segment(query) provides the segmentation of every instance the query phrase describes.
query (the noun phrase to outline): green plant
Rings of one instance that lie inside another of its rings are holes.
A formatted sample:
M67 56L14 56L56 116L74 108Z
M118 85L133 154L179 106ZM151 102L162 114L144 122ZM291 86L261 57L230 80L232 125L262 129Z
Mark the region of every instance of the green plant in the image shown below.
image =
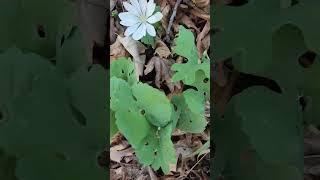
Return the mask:
M137 81L135 77L134 66L130 59L122 58L115 61L111 64L111 104L110 108L114 115L112 124L116 124L115 129L111 132L117 132L117 129L125 136L134 149L139 160L144 165L150 165L157 171L160 167L165 174L170 173L169 165L176 163L175 149L171 140L171 135L174 129L178 128L184 131L192 133L199 133L203 132L207 124L204 114L204 108L206 96L203 93L204 89L198 87L202 86L195 86L198 90L189 89L184 91L181 95L176 95L170 100L163 92L148 85ZM179 65L175 74L178 78L172 77L176 80L181 80L186 84L191 85L195 85L200 78L210 78L202 69L206 69L205 64L200 69L197 65L198 59L196 48L190 57L186 52L179 52L178 49L187 44L193 44L192 48L195 47L193 34L181 26L179 36L176 40L177 49L176 53L185 57L188 59L188 63ZM183 79L179 79L180 74L184 74L180 70L179 66L190 66L190 64L196 65L193 68L189 67L192 71L191 76L195 77L193 80L188 82ZM205 83L209 86L209 80Z
M273 0L269 1L257 0L238 7L226 5L218 5L213 8L214 20L214 26L222 30L214 35L214 57L217 62L231 57L233 65L238 71L265 77L275 81L281 88L281 93L273 92L265 87L251 87L233 98L228 105L224 123L220 121L221 117L216 117L216 125L214 129L214 140L217 145L217 152L214 167L215 175L226 174L236 179L302 179L303 175L303 122L319 124L319 86L315 79L320 72L319 59L312 57L304 58L306 54L319 54L319 28L314 27L318 12L315 8L320 5L318 1L312 1L297 3L291 3L294 1L283 1ZM250 154L254 161L245 161L240 159L240 155L234 151L238 151L242 153L249 149L254 152ZM230 165L231 160L235 164L247 163L252 162L251 167ZM305 108L300 104L301 98L307 100ZM313 62L306 68L302 61ZM257 174L251 173L254 166ZM227 147L233 151L226 151ZM234 145L235 139L239 142ZM265 175L268 170L270 175ZM249 172L245 176L243 172Z
M64 1L45 2L37 0L26 1L10 0L0 1L1 14L0 19L3 27L0 31L1 40L0 45L0 132L1 166L0 175L1 179L24 179L28 180L49 179L55 180L60 179L102 179L106 177L105 170L99 167L97 161L97 154L103 150L105 145L107 110L106 102L108 93L107 82L107 72L99 65L90 65L87 60L87 56L81 34L76 24L71 20L74 12L72 6Z

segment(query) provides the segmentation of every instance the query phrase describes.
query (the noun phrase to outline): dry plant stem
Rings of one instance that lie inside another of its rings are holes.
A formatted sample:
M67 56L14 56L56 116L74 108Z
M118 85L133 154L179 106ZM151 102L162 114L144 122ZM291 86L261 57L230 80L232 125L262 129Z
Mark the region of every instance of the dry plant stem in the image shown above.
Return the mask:
M203 155L197 162L193 167L192 165L192 168L186 173L185 177L187 177L190 172L201 162L208 153L207 153Z
M166 31L166 36L164 40L167 42L171 41L170 40L170 35L169 37L171 29L173 24L173 22L176 16L177 10L182 1L183 0L177 0L174 7L172 14L170 18L168 27Z

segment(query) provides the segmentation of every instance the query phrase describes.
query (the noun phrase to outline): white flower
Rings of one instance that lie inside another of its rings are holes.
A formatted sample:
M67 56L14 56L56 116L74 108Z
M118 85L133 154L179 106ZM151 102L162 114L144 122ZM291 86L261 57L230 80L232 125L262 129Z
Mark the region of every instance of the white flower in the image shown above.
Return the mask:
M149 2L146 1L148 0L130 0L130 3L126 2L123 3L124 7L128 12L125 12L119 13L119 18L121 19L120 24L124 26L128 27L123 35L127 36L131 36L135 40L139 40L144 37L147 33L151 36L156 36L156 32L155 29L152 24L153 24L161 20L163 16L160 12L153 14L155 10L156 5L153 0L149 0Z

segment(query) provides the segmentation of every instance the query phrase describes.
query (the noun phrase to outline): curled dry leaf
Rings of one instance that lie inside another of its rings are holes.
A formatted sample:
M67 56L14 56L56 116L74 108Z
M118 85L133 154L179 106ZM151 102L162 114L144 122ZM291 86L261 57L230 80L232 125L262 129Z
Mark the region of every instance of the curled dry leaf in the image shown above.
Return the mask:
M146 48L141 42L137 41L136 41L130 37L124 37L118 36L119 40L126 50L130 53L133 58L135 66L135 69L137 80L140 78L138 77L143 75L143 71L146 58L146 56L140 54L145 53Z
M172 92L176 89L174 88L181 89L181 84L178 82L172 82L171 77L172 79L173 72L171 69L171 64L172 66L173 62L166 59L164 59L156 56L152 58L151 59L146 66L146 68L144 72L146 75L148 74L154 69L156 73L155 82L156 85L159 89L162 83L164 80L166 85L170 90Z
M190 1L187 1L188 6L192 8L193 9L188 9L188 13L191 13L191 15L195 16L208 21L209 19L210 21L210 13L209 15L210 9L210 4L202 8L200 8Z
M204 27L200 33L198 34L197 39L196 38L197 44L198 54L201 59L202 56L204 51L208 49L204 49L207 47L207 48L209 47L208 44L205 45L202 40L209 34L210 28L210 23L211 22L207 21ZM209 38L210 40L210 37Z
M169 28L168 27L170 16L170 12L171 6L168 4L167 3L165 7L162 7L164 8L160 11L162 11L163 17L161 21L162 27L165 29Z
M168 1L166 0L155 0L155 3L159 5L161 9L167 5L168 3Z
M161 39L157 38L156 42L156 46L155 55L156 53L159 57L163 58L167 58L171 55L171 51L170 50L167 46Z
M194 29L197 33L198 34L200 32L196 25L195 25L194 21L192 21L190 17L186 15L182 16L181 20L180 20L182 24L186 25L189 29L190 28Z
M200 8L204 8L210 5L210 0L192 0L195 5Z
M118 36L116 40L110 47L110 60L113 61L121 57L125 57L129 56L129 54L122 44L121 44L119 36Z
M204 47L205 50L208 50L210 46L210 33L208 34L202 39L202 43Z
M125 29L124 28L120 23L121 22L117 19L114 23L115 28L117 29L116 33L120 35L120 34L124 34Z
M210 21L210 17L209 13L206 12L198 9L194 9L190 10L190 13L193 15L205 20Z

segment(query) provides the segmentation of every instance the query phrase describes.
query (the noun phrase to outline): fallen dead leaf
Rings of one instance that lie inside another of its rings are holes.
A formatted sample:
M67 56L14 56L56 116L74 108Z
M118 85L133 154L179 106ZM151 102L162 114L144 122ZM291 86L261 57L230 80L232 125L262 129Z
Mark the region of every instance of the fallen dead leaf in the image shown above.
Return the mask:
M202 10L198 9L191 9L190 12L191 14L205 20L210 21L210 14Z
M145 75L149 74L152 70L155 70L156 74L155 79L155 83L158 88L160 88L162 82L165 81L166 86L170 89L171 93L172 92L176 89L174 88L181 89L181 84L178 82L172 82L172 78L173 72L171 69L171 64L172 66L173 62L166 59L161 58L156 56L152 57L146 66L146 68L144 72Z
M159 57L163 58L167 58L171 55L171 51L170 50L164 42L159 38L157 38L156 43L156 45L155 54L159 55Z
M172 134L172 136L181 136L186 134L186 132L182 131L179 129L175 129Z
M123 158L129 156L133 156L134 152L135 151L131 148L130 148L123 150L117 150L113 147L111 147L110 150L110 160L112 160L112 161L120 163Z
M116 4L116 0L110 0L109 4L110 2L110 10L113 10L114 9ZM108 4L108 1L107 2Z
M152 180L158 180L158 179L153 170L149 165L148 167L148 172L151 179Z
M202 41L206 36L207 35L209 34L210 30L210 21L207 21L204 27L200 33L198 35L196 40L197 42L198 55L200 59L202 56L204 51L208 49L205 49L204 43Z
M110 58L111 62L121 57L125 57L129 56L129 54L120 41L121 36L118 36L116 40L110 47Z
M177 158L180 154L182 157L182 159L184 159L188 157L189 157L189 155L193 153L192 148L189 147L185 145L186 146L182 146L176 145L176 152Z
M124 37L118 36L119 40L126 50L130 53L133 58L135 66L136 77L138 81L139 80L139 76L141 76L143 75L143 71L146 58L146 56L140 54L145 53L146 48L141 42L137 41L136 41L130 37Z
M195 5L200 8L204 8L210 5L210 0L192 0Z
M202 39L202 43L205 50L208 50L210 48L210 44L211 40L210 37L210 33L208 34Z
M182 24L186 25L188 28L191 28L195 30L197 34L200 32L196 25L195 25L194 21L192 21L190 17L186 15L185 15L183 16L182 16L181 20L180 20Z
M162 27L165 29L169 28L168 27L170 16L170 11L171 7L168 3L162 10L163 17L161 21Z

